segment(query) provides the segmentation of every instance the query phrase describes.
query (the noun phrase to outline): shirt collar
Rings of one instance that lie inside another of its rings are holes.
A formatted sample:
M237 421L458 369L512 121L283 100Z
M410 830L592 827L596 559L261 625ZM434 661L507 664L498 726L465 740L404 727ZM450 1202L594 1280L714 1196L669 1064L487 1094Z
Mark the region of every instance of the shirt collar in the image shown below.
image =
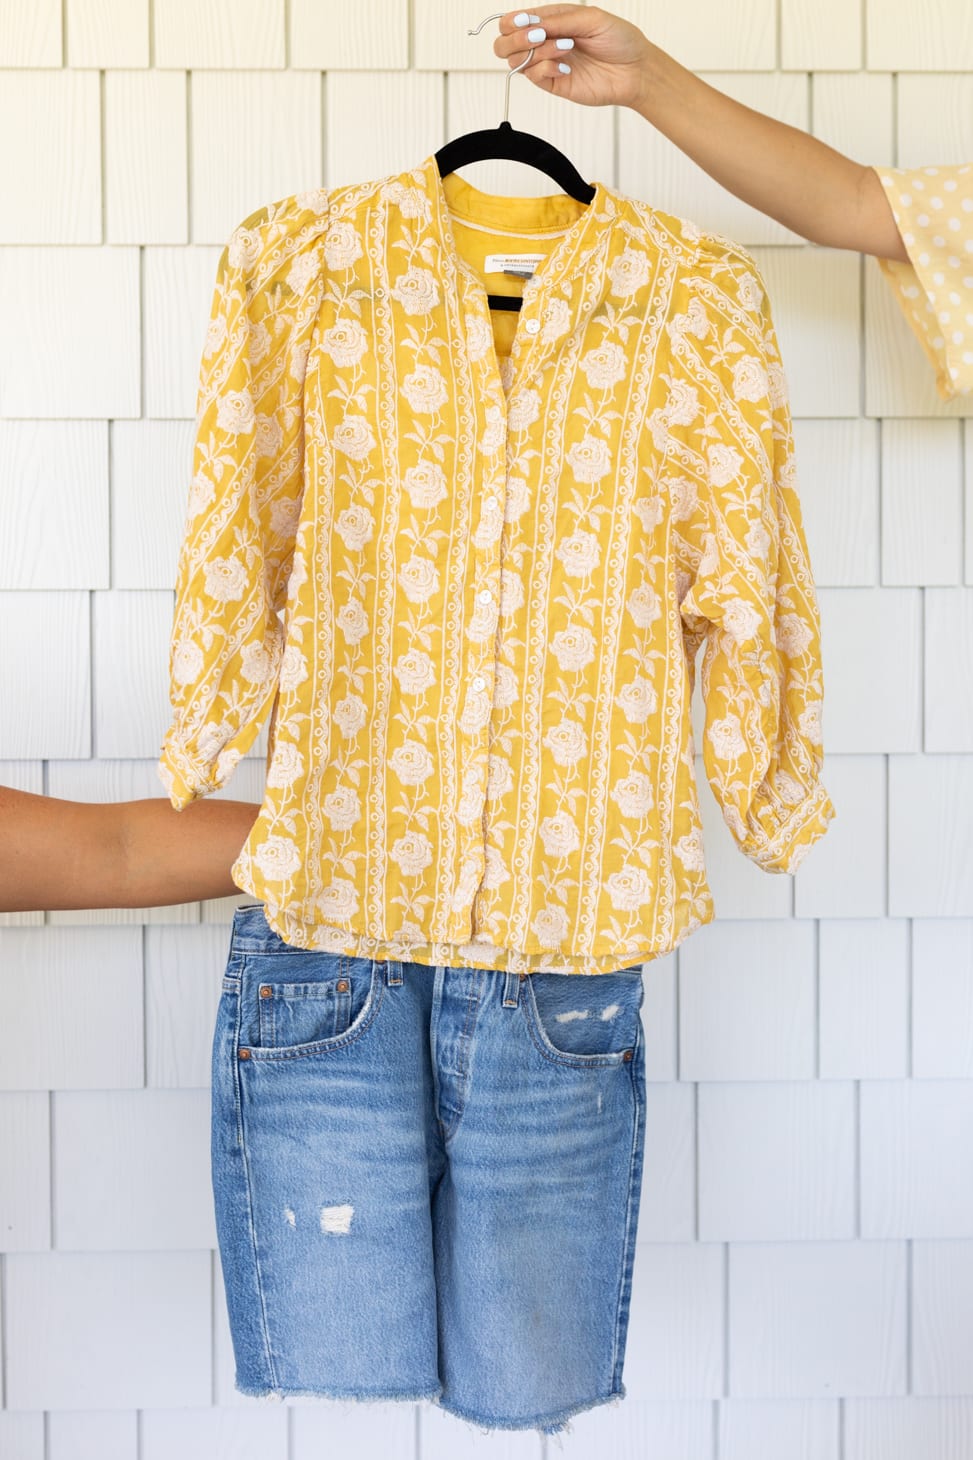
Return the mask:
M450 215L450 191L461 205L471 203L470 214L487 223L504 221L523 204L525 227L531 204L543 214L543 204L551 204L557 221L559 212L568 226L529 280L525 280L521 318L535 316L543 325L549 303L557 299L557 328L543 328L533 336L518 328L512 359L518 378L538 369L563 333L566 304L569 330L577 327L600 300L601 291L586 286L591 262L608 250L611 232L623 215L615 192L601 181L593 181L594 197L586 206L565 193L544 195L539 199L486 194L452 173L443 179L434 152L413 169L397 175L399 185L386 194L393 201L411 198L418 187L428 201L421 222L435 248L435 267L445 288L455 290L462 309L490 319L486 287L476 272L457 252Z

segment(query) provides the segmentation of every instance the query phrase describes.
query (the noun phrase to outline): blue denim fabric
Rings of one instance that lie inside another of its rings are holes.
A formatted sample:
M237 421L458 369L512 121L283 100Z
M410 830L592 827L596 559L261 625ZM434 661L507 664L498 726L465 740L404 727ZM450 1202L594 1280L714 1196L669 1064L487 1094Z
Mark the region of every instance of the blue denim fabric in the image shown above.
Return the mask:
M297 949L270 930L260 904L236 909L214 1036L212 1072L212 1169L218 1236L239 1392L260 1396L311 1395L356 1399L428 1399L478 1426L559 1432L576 1412L625 1396L622 1379L643 1161L645 1094L641 967L593 976L446 968Z

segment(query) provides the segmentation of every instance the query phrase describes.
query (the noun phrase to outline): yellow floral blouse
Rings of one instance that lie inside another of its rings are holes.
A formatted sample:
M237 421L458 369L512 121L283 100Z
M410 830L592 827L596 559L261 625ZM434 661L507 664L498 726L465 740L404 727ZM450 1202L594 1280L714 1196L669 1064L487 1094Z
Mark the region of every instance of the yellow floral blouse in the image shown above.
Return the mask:
M876 168L908 253L910 261L880 260L880 267L935 370L939 395L945 400L973 390L973 164L908 169Z
M178 572L170 659L172 715L159 772L176 809L222 786L270 716L267 783L260 813L231 871L237 885L265 903L268 923L292 945L439 965L599 974L665 954L712 915L696 790L690 704L698 648L706 710L704 769L742 852L767 871L793 871L835 813L820 781L822 685L818 613L797 494L785 384L765 289L751 257L733 245L599 183L590 206L565 195L496 198L439 169L432 155L414 169L369 182L288 196L251 214L234 230L220 258L200 373L192 484ZM538 263L529 281L491 270L514 248ZM523 295L522 313L490 312L486 289Z

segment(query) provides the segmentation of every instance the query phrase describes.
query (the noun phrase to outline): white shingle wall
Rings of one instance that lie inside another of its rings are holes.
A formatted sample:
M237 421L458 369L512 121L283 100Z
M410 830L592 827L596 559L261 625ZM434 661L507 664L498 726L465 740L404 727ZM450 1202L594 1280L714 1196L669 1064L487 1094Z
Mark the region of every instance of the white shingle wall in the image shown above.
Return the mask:
M583 172L751 245L770 289L791 391L804 510L825 630L827 778L839 817L795 878L767 876L739 857L704 786L704 817L719 921L646 970L647 1152L623 1404L579 1416L562 1445L519 1433L483 1437L429 1408L288 1404L274 1410L237 1395L213 1227L208 1166L208 1054L233 898L169 909L0 915L0 1251L0 1460L294 1460L330 1453L396 1460L611 1455L669 1460L965 1460L973 1448L973 457L973 401L945 405L872 260L811 247L726 195L634 115L557 103L514 77L510 120L553 137ZM364 0L354 8L311 0L74 0L0 3L0 657L0 782L54 795L100 800L160 795L153 759L166 724L167 633L189 471L196 376L217 257L229 230L253 208L293 190L369 178L414 164L449 136L500 120L504 75L478 11L439 0ZM670 7L632 0L619 11L740 100L816 133L862 161L909 166L973 158L973 8L964 0L704 0ZM485 163L468 174L485 191L543 192L540 174ZM264 736L225 794L258 801Z

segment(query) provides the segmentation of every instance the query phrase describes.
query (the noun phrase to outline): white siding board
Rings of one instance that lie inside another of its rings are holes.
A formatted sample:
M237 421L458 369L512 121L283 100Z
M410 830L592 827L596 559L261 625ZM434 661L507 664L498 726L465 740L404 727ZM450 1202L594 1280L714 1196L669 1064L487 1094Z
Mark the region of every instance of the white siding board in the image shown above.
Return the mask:
M905 919L877 918L868 919L822 920L819 926L819 1074L822 1079L881 1079L906 1078L909 1074L909 1027L910 965L909 924Z
M920 591L906 588L824 588L819 591L826 717L825 743L833 754L920 750L922 734L922 604Z
M968 1162L955 1160L954 1151L968 1149L973 1131L973 1081L924 1080L920 1081L864 1081L861 1088L861 1232L865 1239L973 1237L973 1173Z
M948 71L973 67L973 18L964 0L925 0L920 10L905 0L865 0L867 23L867 66L873 70L902 71Z
M186 244L188 237L187 180L187 78L180 72L145 70L108 70L105 75L104 125L105 135L105 213L107 241L117 244Z
M0 194L5 200L0 216L0 244L97 244L102 241L99 79L97 73L54 69L41 71L5 71L0 92L0 131L5 138L30 139L30 145L8 145L0 149ZM11 255L7 261L16 276L16 259Z
M652 1140L646 1141L637 1240L641 1242L692 1242L696 1235L696 1105L694 1087L686 1082L648 1083L646 1103L646 1130L654 1132Z
M967 1453L973 1446L973 1399L951 1397L936 1400L925 1398L874 1400L864 1399L848 1401L845 1406L845 1460L915 1460L918 1455L924 1460L952 1460Z
M642 1398L663 1400L717 1398L724 1394L724 1247L718 1243L673 1244L650 1243L637 1245L632 1282L632 1302L626 1352L627 1380Z
M174 590L191 483L194 424L192 420L164 421L115 422L111 435L111 588L135 590Z
M793 424L798 487L805 533L815 583L819 587L873 586L879 582L879 510L880 486L878 422L859 419L798 419Z
M279 0L211 0L204 8L188 0L154 0L152 12L154 23L154 58L156 67L184 70L251 68L271 70L285 66L285 9Z
M8 1090L132 1088L143 1084L143 1042L141 940L137 929L8 928L0 931L0 993L5 1014L6 1050L0 1069L0 1088Z
M912 1021L913 1075L917 1078L973 1078L973 921L964 919L920 919L912 921L913 989L913 1017Z
M0 586L4 590L40 590L101 589L109 587L108 431L106 423L82 421L0 421Z
M973 752L973 590L966 588L929 588L925 595L925 728L923 748L928 752Z
M769 1400L746 1400L728 1399L719 1402L719 1460L779 1460L786 1455L789 1460L839 1460L840 1428L839 1404L835 1401Z
M913 1258L913 1390L916 1395L969 1395L973 1389L973 1241L915 1242Z
M192 127L189 190L194 243L222 244L239 222L265 204L322 184L321 121L321 79L311 72L252 70L196 70L192 77ZM232 138L232 147L227 147L225 138Z
M409 9L397 0L369 0L365 3L343 9L340 26L333 23L333 13L315 0L291 0L289 11L289 66L294 70L309 68L316 71L403 69L409 67Z
M848 1397L904 1394L906 1381L906 1245L902 1242L831 1242L733 1244L729 1252L729 1301L730 1307L728 1392L732 1397L829 1398L836 1393Z
M0 66L7 68L40 68L59 67L62 63L62 6L59 0L39 0L36 5L24 7L15 0L3 0L0 4Z
M684 1080L778 1080L810 1078L813 1074L814 1042L814 928L810 922L786 921L779 922L710 924L700 929L680 947L680 1078Z
M49 1097L46 1092L13 1092L0 1095L0 1168L3 1172L3 1182L0 1186L0 1250L5 1252L46 1250L50 1246L51 1234L50 1209L50 1152Z
M0 311L5 325L0 343L0 406L6 418L72 419L131 418L140 415L140 361L139 250L134 247L18 247L0 248Z
M49 1460L138 1460L138 1414L134 1411L94 1411L84 1412L63 1410L48 1413Z
M959 422L893 420L882 423L883 484L882 497L882 583L888 585L943 585L959 583L962 576L962 458Z
M149 64L149 0L69 0L67 7L66 63L71 67L105 69L127 67L147 68Z
M802 918L855 918L897 915L895 909L887 907L886 758L880 755L826 755L822 778L836 810L825 835L812 849L795 874L795 914Z
M14 1409L85 1409L175 1407L209 1404L211 1375L210 1344L209 1252L155 1252L13 1254L6 1259L7 1345L7 1404Z
M325 177L331 189L362 178L377 178L415 166L461 128L453 128L444 136L443 126L445 90L441 76L416 72L374 72L352 71L331 73L328 79L325 122ZM499 119L499 92L494 92L493 104L486 116L479 115L475 126L494 125ZM348 127L349 116L369 115L369 127ZM543 176L531 170L531 175L543 192ZM462 170L462 175L475 182L472 168ZM504 164L507 173L513 170L513 164ZM449 78L448 85L453 87L456 78Z
M162 1088L185 1088L206 1087L210 1083L213 1031L221 990L222 977L229 953L229 937L224 925L185 927L158 927L147 930L145 942L146 1053L147 1085Z
M0 699L0 757L6 760L53 757L86 757L91 751L89 594L76 591L52 592L23 592L0 594L0 660L6 684L25 687L22 693L5 693Z
M813 1239L850 1239L855 1236L855 1088L850 1081L817 1082L806 1080L790 1082L703 1083L699 1088L699 1236L702 1241L801 1241Z
M973 800L973 757L958 755L890 756L889 773L889 915L931 918L973 915L973 821L969 815Z
M288 1443L288 1416L283 1406L277 1406L275 1411L252 1407L241 1411L213 1409L148 1409L141 1413L141 1460L232 1460L289 1460Z
M57 1247L70 1251L182 1250L216 1247L210 1176L209 1098L206 1091L140 1090L127 1092L73 1091L54 1096L54 1224Z

